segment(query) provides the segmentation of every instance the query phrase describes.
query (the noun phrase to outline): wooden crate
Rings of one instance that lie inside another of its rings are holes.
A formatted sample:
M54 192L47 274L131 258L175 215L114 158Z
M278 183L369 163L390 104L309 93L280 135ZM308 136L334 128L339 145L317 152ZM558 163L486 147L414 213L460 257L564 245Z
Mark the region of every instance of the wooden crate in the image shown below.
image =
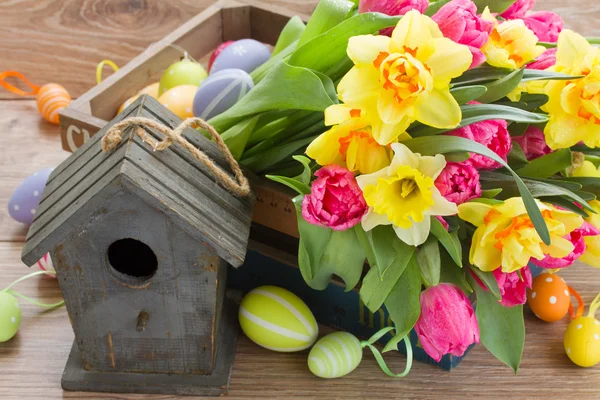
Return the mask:
M61 136L63 149L73 152L115 117L120 106L123 102L145 86L159 80L162 73L173 61L181 57L181 52L171 45L185 49L194 59L205 60L217 46L225 41L251 38L269 44L275 44L280 32L291 17L297 14L275 6L262 4L255 2L250 6L233 0L221 0L208 8L159 41L151 45L142 53L102 82L75 100L60 113ZM281 186L265 181L254 188L258 198L254 210L254 222L291 236L298 237L297 225L290 192L284 190ZM309 20L307 15L298 15L305 20Z

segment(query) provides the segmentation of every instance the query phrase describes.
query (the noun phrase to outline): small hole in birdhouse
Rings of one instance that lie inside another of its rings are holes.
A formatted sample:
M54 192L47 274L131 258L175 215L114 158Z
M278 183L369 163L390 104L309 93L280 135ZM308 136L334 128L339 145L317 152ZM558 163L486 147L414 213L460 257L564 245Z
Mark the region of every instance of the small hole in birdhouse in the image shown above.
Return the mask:
M156 273L158 265L157 257L149 246L137 240L131 238L127 238L116 241L109 246L108 251L108 260L117 276L126 283L135 285L143 283L151 278Z

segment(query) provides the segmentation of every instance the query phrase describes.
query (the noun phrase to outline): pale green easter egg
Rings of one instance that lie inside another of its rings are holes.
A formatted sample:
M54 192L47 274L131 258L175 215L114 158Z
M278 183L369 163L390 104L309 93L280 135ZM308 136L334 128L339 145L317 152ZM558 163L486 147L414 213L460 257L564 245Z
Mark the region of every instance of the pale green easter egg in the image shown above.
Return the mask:
M188 59L185 59L174 63L165 70L160 80L158 94L159 96L172 88L183 85L193 85L197 87L207 78L207 73L203 67L198 63Z
M308 366L310 371L317 376L323 378L336 378L344 376L351 372L358 366L362 359L362 348L358 339L352 334L345 332L334 332L320 339L310 351L308 359Z
M21 322L21 310L18 302L16 298L7 292L1 291L0 294L0 342L6 342L15 336L19 329Z
M280 352L291 352L300 351L308 348L315 342L318 335L318 328L315 318L306 304L296 295L282 288L271 286L263 286L250 291L242 300L239 311L239 321L243 331L253 342L267 349Z

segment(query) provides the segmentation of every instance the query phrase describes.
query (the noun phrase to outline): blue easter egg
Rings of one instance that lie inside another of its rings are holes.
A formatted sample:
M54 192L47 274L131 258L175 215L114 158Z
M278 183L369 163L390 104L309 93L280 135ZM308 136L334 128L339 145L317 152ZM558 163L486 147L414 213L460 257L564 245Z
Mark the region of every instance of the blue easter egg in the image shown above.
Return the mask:
M243 39L235 42L224 49L218 56L214 62L211 69L211 73L215 73L222 70L234 68L240 69L250 73L255 69L267 61L272 56L269 48L260 42L252 39Z
M250 91L254 85L253 81L249 74L242 70L238 69L226 69L212 74L201 84L196 93L193 103L193 112L194 116L207 120L226 111Z
M54 168L48 168L39 171L28 177L14 191L8 203L8 207L9 215L15 220L27 225L31 224L33 220L48 178Z

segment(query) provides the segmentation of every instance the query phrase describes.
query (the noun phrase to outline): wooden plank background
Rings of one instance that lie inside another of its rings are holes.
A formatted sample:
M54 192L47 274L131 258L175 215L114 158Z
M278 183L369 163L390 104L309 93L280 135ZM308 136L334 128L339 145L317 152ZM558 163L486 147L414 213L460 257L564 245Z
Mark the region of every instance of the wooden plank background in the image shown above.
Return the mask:
M600 388L600 367L581 369L570 363L561 346L567 320L547 325L526 311L527 340L522 366L516 376L480 346L476 347L456 370L451 373L416 362L410 375L403 379L388 379L377 367L371 355L366 350L361 366L348 377L336 380L321 380L312 376L306 366L307 353L280 354L259 348L243 336L239 341L231 384L230 399L263 398L285 399L295 397L327 399L401 398L500 399L508 397L529 399L564 398L597 399ZM75 97L88 90L95 82L95 64L107 57L122 65L156 41L210 4L209 0L4 0L0 4L0 71L14 69L23 72L36 83L57 82L63 84ZM59 128L39 119L34 101L18 99L5 91L0 91L0 128L3 142L0 148L0 242L0 289L29 271L19 260L26 229L8 217L7 202L14 188L27 176L39 169L57 165L69 155L60 149ZM72 342L73 336L65 308L47 312L23 303L23 322L19 334L11 341L0 345L0 399L173 399L177 397L69 393L61 390L60 379ZM538 0L536 9L548 9L561 13L567 25L588 36L600 36L600 4L595 0L583 0L571 5L563 0ZM600 270L577 264L562 274L570 285L579 290L587 304L600 290ZM24 294L50 302L60 300L58 285L50 278L34 278L16 287ZM315 7L317 0L266 0L305 14ZM403 370L404 357L395 354L385 356L393 370Z

